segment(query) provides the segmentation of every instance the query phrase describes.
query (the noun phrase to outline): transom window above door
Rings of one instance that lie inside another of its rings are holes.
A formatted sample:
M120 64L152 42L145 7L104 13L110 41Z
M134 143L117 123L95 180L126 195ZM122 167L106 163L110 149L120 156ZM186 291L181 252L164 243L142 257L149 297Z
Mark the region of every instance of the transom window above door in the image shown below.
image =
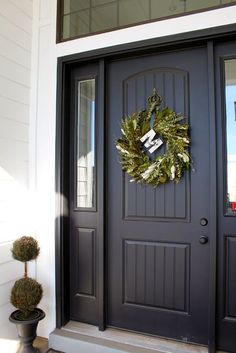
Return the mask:
M58 0L58 31L57 36L58 42L102 32L109 31L121 28L165 18L180 16L189 13L198 12L225 6L236 4L236 1L230 0Z

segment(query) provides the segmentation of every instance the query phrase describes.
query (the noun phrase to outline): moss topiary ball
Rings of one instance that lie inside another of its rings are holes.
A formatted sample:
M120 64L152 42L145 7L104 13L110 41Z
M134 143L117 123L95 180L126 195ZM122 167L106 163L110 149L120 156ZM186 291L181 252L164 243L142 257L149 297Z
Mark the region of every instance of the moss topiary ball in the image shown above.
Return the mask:
M22 312L22 319L27 319L38 304L42 298L43 292L42 286L35 280L31 278L27 277L16 281L11 291L11 295L10 300L13 306L14 306Z
M22 237L14 241L12 250L12 255L14 259L24 262L30 261L35 259L38 257L40 250L38 243L33 237L27 236L22 236Z

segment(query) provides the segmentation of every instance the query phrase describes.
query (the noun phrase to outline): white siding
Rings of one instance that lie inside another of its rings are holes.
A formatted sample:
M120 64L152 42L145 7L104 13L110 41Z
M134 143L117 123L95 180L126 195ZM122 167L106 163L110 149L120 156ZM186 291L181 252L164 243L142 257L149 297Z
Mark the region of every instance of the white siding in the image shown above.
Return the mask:
M29 151L29 113L30 99L31 63L32 19L33 14L32 9L32 1L28 0L0 0L0 114L0 339L12 338L16 337L16 331L14 325L10 324L8 320L9 315L13 308L9 302L11 288L17 278L21 277L23 273L23 265L12 259L10 250L14 239L26 233L29 227L26 221L29 216L27 212L29 198L28 193Z
M56 6L56 0L46 0L42 1L34 0L33 42L32 63L32 88L31 103L30 126L30 184L32 191L34 191L34 200L35 204L34 208L38 210L38 216L35 220L35 233L41 247L41 252L37 264L37 280L43 285L44 293L40 306L46 313L46 318L39 323L38 334L44 337L48 337L49 332L55 327L55 273L54 268L55 264L54 237L55 207L55 185L54 181L55 175L55 112L54 108L56 99L55 83L57 66L55 61L52 56L55 43L55 31L56 25L54 21L54 17Z

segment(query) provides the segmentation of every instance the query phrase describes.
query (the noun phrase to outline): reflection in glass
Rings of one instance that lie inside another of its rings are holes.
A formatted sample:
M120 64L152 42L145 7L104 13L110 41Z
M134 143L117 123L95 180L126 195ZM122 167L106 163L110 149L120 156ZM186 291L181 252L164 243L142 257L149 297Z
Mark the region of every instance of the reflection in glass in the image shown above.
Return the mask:
M60 0L62 3L62 25L62 39L66 39L89 34L108 30L152 20L179 15L184 13L217 7L228 4L235 4L236 1L230 0L89 0Z
M110 3L102 6L98 6L91 9L91 30L92 32L96 32L100 31L107 30L110 28L113 28L117 26L117 7L115 3Z
M77 207L91 208L95 206L94 198L95 196L95 79L89 79L89 80L78 81L78 112L77 135L77 203Z
M73 12L74 13L78 11L83 10L89 8L89 1L87 0L64 0L64 14L71 13Z
M227 150L227 206L226 204L227 214L236 215L236 107L236 58L231 60L225 60L225 90L226 128L226 132L227 140L226 138Z
M120 0L119 3L119 26L129 25L130 24L137 23L149 20L149 1L143 0Z
M89 10L81 10L83 11L79 11L72 14L68 14L64 16L63 24L64 38L65 39L76 37L80 32L80 35L84 35L89 33L89 26L90 22L89 17Z

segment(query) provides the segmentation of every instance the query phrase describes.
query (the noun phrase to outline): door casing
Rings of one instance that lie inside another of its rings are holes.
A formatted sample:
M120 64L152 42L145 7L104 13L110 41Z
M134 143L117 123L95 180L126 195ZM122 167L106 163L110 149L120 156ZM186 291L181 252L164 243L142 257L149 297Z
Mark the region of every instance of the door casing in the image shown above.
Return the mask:
M216 235L217 227L216 221L217 209L216 176L216 132L215 109L215 97L214 92L215 88L214 75L214 44L226 38L231 39L236 38L236 25L231 25L222 27L156 39L109 48L58 58L57 103L56 160L56 183L57 203L57 214L62 215L56 218L55 226L56 230L55 235L56 257L56 320L57 328L64 326L69 320L69 313L68 300L69 294L67 288L69 288L68 265L69 246L66 235L69 223L67 211L67 199L69 194L68 183L69 162L67 157L69 142L69 127L66 118L69 108L68 104L69 98L70 71L73 65L81 65L85 62L99 61L99 73L103 79L103 83L100 88L103 93L101 96L101 112L105 112L105 61L115 57L120 58L127 56L145 54L156 51L176 50L183 47L188 48L205 45L207 46L208 58L209 88L208 86L209 98L210 140L210 153L212 157L210 164L211 185L210 186L210 201L212 206L210 210L210 216L212 220L210 232ZM210 299L208 331L209 343L209 352L215 352L216 342L216 334L215 330L216 322L216 237L212 238L212 242L210 260ZM98 263L100 283L99 288L99 330L105 330L105 298L106 290L105 279L106 277L104 260L105 256L105 240L104 237L99 240L98 246L100 254ZM106 159L106 154L103 150L104 162ZM106 205L106 195L103 203ZM105 127L105 120L102 122ZM106 174L104 165L104 175Z

